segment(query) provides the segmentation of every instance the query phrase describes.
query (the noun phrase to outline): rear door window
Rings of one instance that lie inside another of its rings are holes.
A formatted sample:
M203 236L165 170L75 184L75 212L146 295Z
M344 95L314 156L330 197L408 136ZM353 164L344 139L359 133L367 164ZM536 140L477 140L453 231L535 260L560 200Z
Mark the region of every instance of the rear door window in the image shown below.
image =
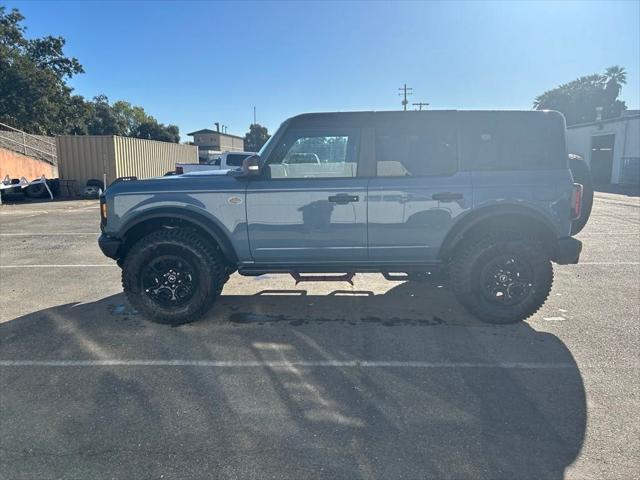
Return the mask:
M388 130L380 128L376 131L375 145L376 157L376 169L378 177L386 177L411 176L415 177L445 175L453 175L457 170L457 141L455 128L442 125L424 123L407 129L394 129Z

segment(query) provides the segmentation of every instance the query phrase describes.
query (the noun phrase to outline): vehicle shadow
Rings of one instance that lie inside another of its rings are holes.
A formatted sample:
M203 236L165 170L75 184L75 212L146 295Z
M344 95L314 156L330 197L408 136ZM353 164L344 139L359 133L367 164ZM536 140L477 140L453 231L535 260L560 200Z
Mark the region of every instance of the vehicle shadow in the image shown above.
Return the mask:
M632 197L636 197L640 196L640 185L627 185L605 184L599 184L594 186L594 191L604 193L609 193L623 195Z
M31 313L0 325L3 418L0 445L6 448L0 459L5 473L21 472L23 476L108 477L164 476L168 478L243 478L253 476L280 478L412 478L561 479L580 453L586 426L585 392L580 372L568 348L555 335L535 330L526 323L512 326L485 326L467 315L452 301L446 285L402 283L380 296L368 291L336 291L329 295L311 295L303 291L266 290L254 295L223 295L207 319L177 328L152 324L131 310L120 293L91 303L63 305ZM6 366L6 360L92 360L104 362L102 366ZM112 360L179 360L179 365L107 365Z

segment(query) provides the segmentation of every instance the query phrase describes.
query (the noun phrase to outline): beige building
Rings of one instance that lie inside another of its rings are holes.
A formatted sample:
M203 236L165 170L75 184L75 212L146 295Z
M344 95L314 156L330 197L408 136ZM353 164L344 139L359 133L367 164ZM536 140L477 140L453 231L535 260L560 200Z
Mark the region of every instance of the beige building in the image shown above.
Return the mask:
M101 136L83 135L79 136L56 136L58 164L60 178L67 180L76 180L79 188L83 188L89 178L103 181L106 176L106 187L118 177L135 176L141 179L161 176L170 171L174 171L176 163L198 163L197 150L196 146L150 140L116 136Z
M198 148L200 162L205 163L217 157L222 153L226 151L244 151L244 141L243 137L238 136L225 133L215 130L207 129L201 129L187 134L194 137L194 143Z

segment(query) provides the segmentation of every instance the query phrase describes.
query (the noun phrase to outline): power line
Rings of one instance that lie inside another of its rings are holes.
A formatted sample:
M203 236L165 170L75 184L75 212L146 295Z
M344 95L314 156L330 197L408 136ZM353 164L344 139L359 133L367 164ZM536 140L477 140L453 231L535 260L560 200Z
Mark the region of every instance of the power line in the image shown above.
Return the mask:
M415 102L417 103L412 103L413 106L417 106L419 107L418 110L421 111L422 111L423 107L422 109L423 105L425 107L431 104L424 102Z
M402 104L403 106L403 110L406 111L407 109L408 102L407 97L407 95L412 95L413 93L413 88L407 87L405 82L404 86L397 89L402 93L399 93L399 96L403 96Z

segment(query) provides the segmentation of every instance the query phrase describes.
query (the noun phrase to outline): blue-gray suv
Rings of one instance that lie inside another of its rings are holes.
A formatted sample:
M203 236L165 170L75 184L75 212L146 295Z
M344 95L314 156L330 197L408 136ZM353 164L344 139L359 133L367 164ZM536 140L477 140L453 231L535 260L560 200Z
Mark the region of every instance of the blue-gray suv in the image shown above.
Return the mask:
M448 274L450 284L462 304L479 319L493 323L513 323L531 316L543 305L553 284L552 261L561 264L577 263L582 243L572 237L587 221L582 215L584 188L572 174L566 149L564 118L558 112L480 111L410 112L353 112L304 114L286 120L258 154L245 160L242 169L225 172L201 172L143 180L128 178L112 183L101 198L101 250L121 266L123 286L131 305L156 322L178 324L196 320L210 308L232 272L254 276L268 273L315 274L375 272L413 280L438 269Z

